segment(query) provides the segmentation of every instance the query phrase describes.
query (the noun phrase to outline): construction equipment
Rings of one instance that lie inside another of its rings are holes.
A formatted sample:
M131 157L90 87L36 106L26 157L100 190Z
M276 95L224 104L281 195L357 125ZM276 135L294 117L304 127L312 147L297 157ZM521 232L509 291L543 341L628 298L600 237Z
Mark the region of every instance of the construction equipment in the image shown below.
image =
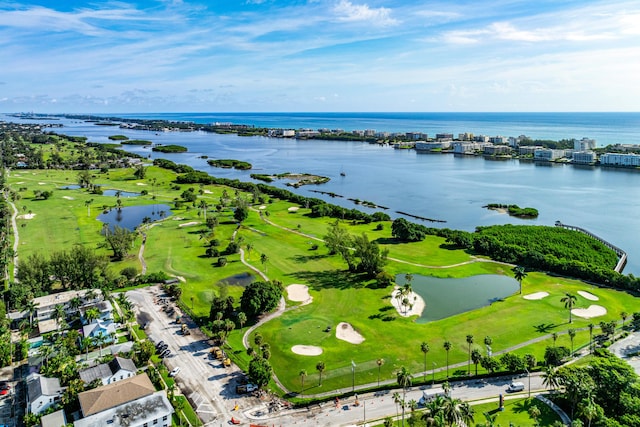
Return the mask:
M183 335L190 335L190 331L187 326L186 324L182 324L181 329Z
M226 367L230 367L231 365L231 360L229 358L225 358L223 361L223 365Z

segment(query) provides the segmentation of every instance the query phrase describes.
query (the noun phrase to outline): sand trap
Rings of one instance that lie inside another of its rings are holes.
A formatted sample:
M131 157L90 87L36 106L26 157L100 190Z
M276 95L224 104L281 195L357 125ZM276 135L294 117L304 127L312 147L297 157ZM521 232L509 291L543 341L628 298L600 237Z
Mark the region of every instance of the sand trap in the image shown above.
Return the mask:
M203 193L206 194L212 194L212 191L208 190L203 190Z
M183 227L195 225L199 224L199 222L197 221L190 221L192 222L182 223L184 224L179 224L179 227Z
M261 210L265 210L267 208L266 205L262 205L257 209Z
M323 353L323 349L321 347L305 345L296 345L291 348L292 352L296 354L307 356L317 356L322 354Z
M523 296L524 299L529 300L539 300L544 298L548 296L550 294L547 292L541 291L543 292L539 292L528 294Z
M297 207L289 207L288 210L290 212L295 212L299 210L301 208Z
M69 196L64 196L61 198L68 200L74 200L74 198Z
M587 309L582 308L572 309L571 311L573 315L583 318L587 319L602 316L606 314L607 312L606 308L598 305L590 305Z
M145 186L148 184L144 183L136 183L136 185L141 186Z
M34 218L36 214L35 213L32 213L28 214L20 215L16 218L19 219L32 219Z
M18 182L15 184L24 184L24 182L20 181L22 182ZM19 175L14 175L17 176Z
M340 322L336 328L336 338L343 340L352 344L360 344L365 340L363 336L354 329L351 324L344 322Z
M584 298L591 301L598 301L599 299L600 298L588 292L584 291L578 291L577 293Z
M46 183L44 182L38 182L39 185L46 185Z
M406 317L415 315L420 316L424 310L426 306L424 299L413 291L405 297L408 299L410 305L406 306L402 305L403 296L400 300L396 297L401 288L396 286L392 292L391 297L391 303L396 309L399 315Z
M311 303L313 299L309 294L308 289L309 289L307 285L297 284L293 284L288 286L287 287L288 299L292 301L301 302L305 305Z

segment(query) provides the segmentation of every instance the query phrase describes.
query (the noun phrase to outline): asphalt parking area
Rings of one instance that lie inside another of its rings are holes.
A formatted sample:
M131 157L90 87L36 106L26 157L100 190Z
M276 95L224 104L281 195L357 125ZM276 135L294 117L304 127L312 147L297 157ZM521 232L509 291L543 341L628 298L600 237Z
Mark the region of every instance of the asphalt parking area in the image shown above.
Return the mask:
M169 300L158 285L127 292L127 296L135 304L136 318L141 326L147 325L145 331L154 344L164 340L172 354L163 360L169 371L180 366L180 372L174 377L180 390L189 400L204 423L216 420L229 420L232 416L239 418L242 411L260 403L258 399L248 395L237 395L235 387L245 375L234 365L225 368L221 362L210 355L211 346L206 336L197 329L195 323L183 315L173 302ZM181 331L183 322L188 326L190 334L186 335ZM165 307L165 303L173 309L169 316ZM176 316L180 316L181 324L176 323ZM237 404L239 410L234 410Z

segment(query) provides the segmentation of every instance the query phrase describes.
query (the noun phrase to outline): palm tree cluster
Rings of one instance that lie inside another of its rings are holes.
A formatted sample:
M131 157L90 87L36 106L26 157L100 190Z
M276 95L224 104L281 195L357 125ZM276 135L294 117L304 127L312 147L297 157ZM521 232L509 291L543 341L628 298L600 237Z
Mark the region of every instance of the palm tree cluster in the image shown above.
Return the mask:
M471 426L474 421L474 410L468 403L456 398L453 398L448 394L444 396L438 395L426 404L426 411L422 414L421 419L426 421L427 426L441 427L454 426Z
M411 283L414 276L408 272L405 276L405 283L402 287L398 287L395 293L394 297L398 302L398 307L402 306L404 309L404 314L406 315L408 309L412 309L417 296L413 296L413 300L410 299L413 294L413 291Z

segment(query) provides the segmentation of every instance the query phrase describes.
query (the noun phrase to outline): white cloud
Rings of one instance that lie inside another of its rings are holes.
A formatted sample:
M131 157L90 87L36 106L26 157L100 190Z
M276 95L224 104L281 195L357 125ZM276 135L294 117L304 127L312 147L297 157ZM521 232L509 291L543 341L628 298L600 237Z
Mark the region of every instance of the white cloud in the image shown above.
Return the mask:
M365 22L381 26L389 26L398 24L398 21L391 16L391 9L382 7L378 8L372 8L365 4L355 4L347 0L340 0L340 2L336 4L333 10L336 15L338 20L344 22Z

